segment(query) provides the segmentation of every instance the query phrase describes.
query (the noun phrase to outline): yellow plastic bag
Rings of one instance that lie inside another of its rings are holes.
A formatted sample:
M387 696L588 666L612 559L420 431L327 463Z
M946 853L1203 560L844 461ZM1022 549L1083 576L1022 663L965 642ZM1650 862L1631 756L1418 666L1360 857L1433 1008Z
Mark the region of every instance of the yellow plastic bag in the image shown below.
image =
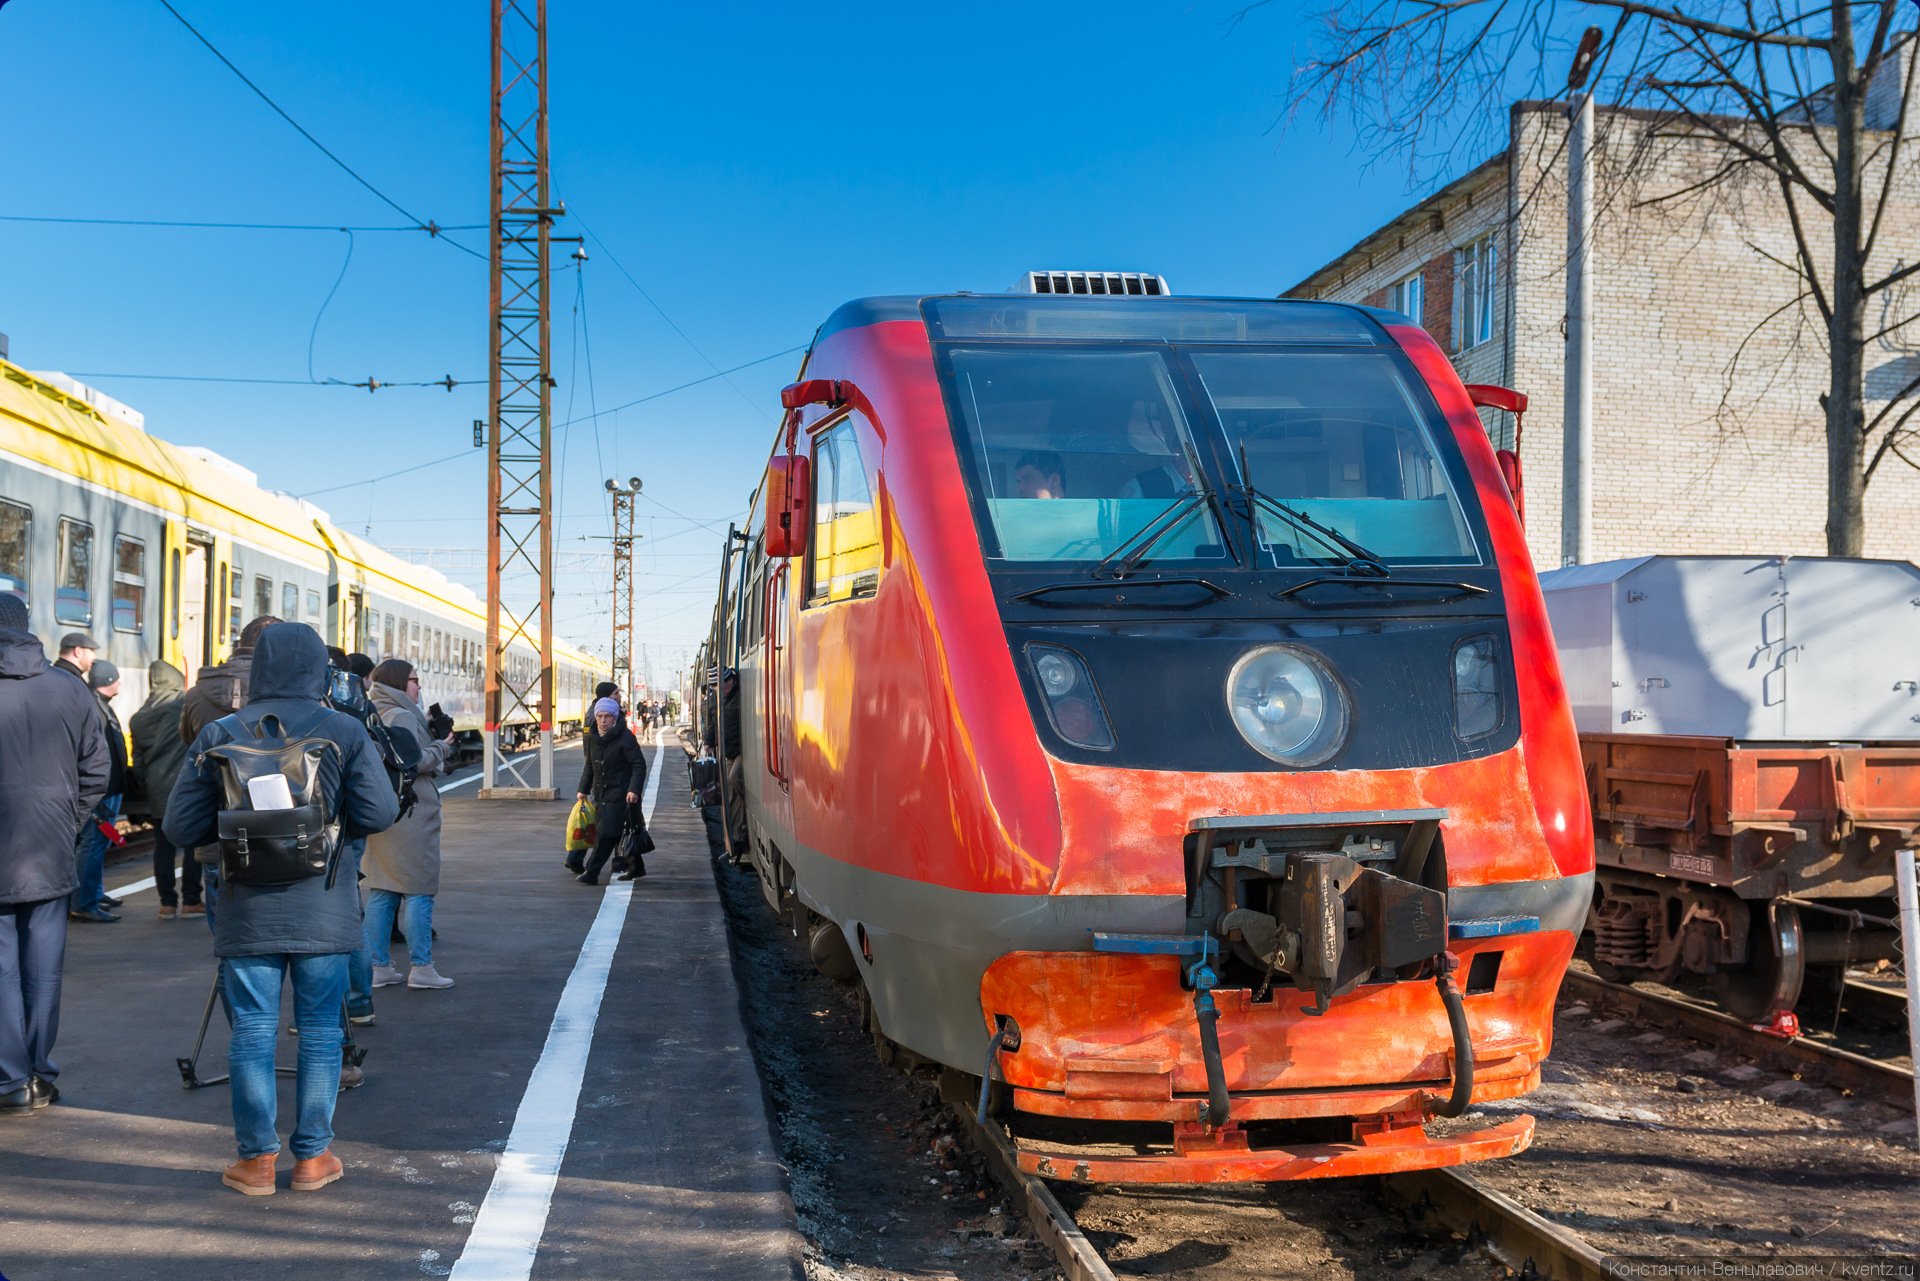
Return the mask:
M584 851L593 848L597 841L597 825L595 808L589 799L579 799L571 811L567 826L566 851L572 853Z

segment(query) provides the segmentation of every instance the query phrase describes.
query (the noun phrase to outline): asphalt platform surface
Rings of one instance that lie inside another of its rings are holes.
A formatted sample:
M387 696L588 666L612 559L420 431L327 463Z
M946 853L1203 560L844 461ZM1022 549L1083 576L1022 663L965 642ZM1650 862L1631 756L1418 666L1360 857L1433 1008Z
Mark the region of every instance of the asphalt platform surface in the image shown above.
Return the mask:
M661 784L650 825L659 847L627 903L575 1099L566 1089L528 1090L535 1067L568 1037L584 1046L579 1018L555 1017L597 915L614 938L602 901L628 889L578 885L560 866L566 804L474 800L475 784L448 789L434 965L457 984L447 991L378 990L376 1026L356 1030L368 1083L340 1096L334 1150L347 1165L345 1179L314 1194L289 1190L292 1078L281 1079L279 1190L270 1198L245 1198L220 1185L219 1171L235 1155L227 1088L185 1089L174 1059L189 1054L214 969L210 934L200 918L160 922L152 888L127 895L120 924L72 926L57 1059L62 1102L37 1113L0 1119L0 1275L11 1281L57 1278L471 1278L787 1279L799 1276L802 1245L741 1018L722 917L698 815L688 807L684 753L673 735L661 734ZM544 1131L567 1138L552 1196L480 1212L496 1182L512 1186L509 1135ZM225 1022L216 1011L199 1075L225 1072ZM570 799L580 760L578 744L557 751L556 781ZM151 866L134 861L109 869L109 888L147 879ZM589 974L575 980L571 1009L597 985ZM298 1042L282 1033L278 1062L292 1065Z

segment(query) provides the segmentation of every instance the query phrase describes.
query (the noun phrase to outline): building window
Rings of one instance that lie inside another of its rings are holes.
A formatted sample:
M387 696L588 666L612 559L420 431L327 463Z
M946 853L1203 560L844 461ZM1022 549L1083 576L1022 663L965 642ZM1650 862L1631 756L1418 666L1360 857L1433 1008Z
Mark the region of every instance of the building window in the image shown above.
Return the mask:
M56 554L57 575L55 594L55 618L58 623L88 625L92 622L90 586L93 530L89 524L67 518L60 518Z
M256 576L254 580L254 617L271 616L273 609L273 581L267 576Z
M1391 309L1409 318L1417 325L1424 325L1424 272L1416 273L1396 283L1391 287L1389 304Z
M1497 268L1495 241L1491 234L1461 247L1455 254L1454 331L1456 350L1464 352L1491 340L1494 332Z
M114 564L112 594L112 626L115 631L137 633L143 631L145 583L145 547L141 540L125 536L116 536L114 543Z
M30 575L31 511L29 507L9 501L0 501L0 592L16 596L24 603L30 603L29 579Z
M299 617L299 587L293 583L282 583L281 616L284 621L297 621Z

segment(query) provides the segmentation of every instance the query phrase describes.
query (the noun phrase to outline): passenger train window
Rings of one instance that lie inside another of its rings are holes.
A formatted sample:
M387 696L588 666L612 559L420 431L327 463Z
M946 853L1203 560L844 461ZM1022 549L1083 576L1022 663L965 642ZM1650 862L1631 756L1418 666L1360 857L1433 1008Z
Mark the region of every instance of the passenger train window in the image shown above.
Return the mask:
M30 603L31 508L10 501L0 500L0 591L17 597L25 603Z
M92 525L62 517L58 526L58 543L56 553L55 619L60 623L89 625L93 616L90 590L93 538Z
M297 621L299 617L299 588L297 584L289 582L282 584L280 617L286 621Z
M317 622L321 615L321 603L319 591L310 589L306 593L306 613L309 620Z
M813 467L814 517L810 605L870 596L877 590L880 548L871 491L851 421L849 417L816 439Z
M230 598L228 634L236 643L243 626L243 576L240 565L234 564L230 574ZM223 567L223 576L227 576L227 572Z
M112 588L112 627L117 632L139 633L143 631L146 576L144 541L122 535L115 537Z
M254 582L254 617L269 616L273 611L273 581L270 577L256 575Z
M384 616L382 635L383 643L382 654L384 658L398 657L398 652L395 646L395 617L389 613Z

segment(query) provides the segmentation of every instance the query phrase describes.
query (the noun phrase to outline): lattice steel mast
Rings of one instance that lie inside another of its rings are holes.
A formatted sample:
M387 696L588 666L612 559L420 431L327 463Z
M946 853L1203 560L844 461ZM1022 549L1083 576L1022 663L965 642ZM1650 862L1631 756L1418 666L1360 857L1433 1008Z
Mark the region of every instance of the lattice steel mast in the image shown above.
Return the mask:
M618 690L623 707L631 707L633 699L632 632L633 588L632 562L635 500L642 486L641 479L631 477L623 488L610 478L605 483L613 501L613 575L612 680Z
M546 0L493 0L492 14L490 425L489 429L488 636L485 673L486 731L482 797L553 798L552 487L550 465L551 414L549 256L553 220L565 211L550 204L546 29ZM515 720L539 725L539 784L532 787L500 752L500 726ZM510 651L517 641L525 647L517 660ZM505 599L509 583L514 587L512 603Z

